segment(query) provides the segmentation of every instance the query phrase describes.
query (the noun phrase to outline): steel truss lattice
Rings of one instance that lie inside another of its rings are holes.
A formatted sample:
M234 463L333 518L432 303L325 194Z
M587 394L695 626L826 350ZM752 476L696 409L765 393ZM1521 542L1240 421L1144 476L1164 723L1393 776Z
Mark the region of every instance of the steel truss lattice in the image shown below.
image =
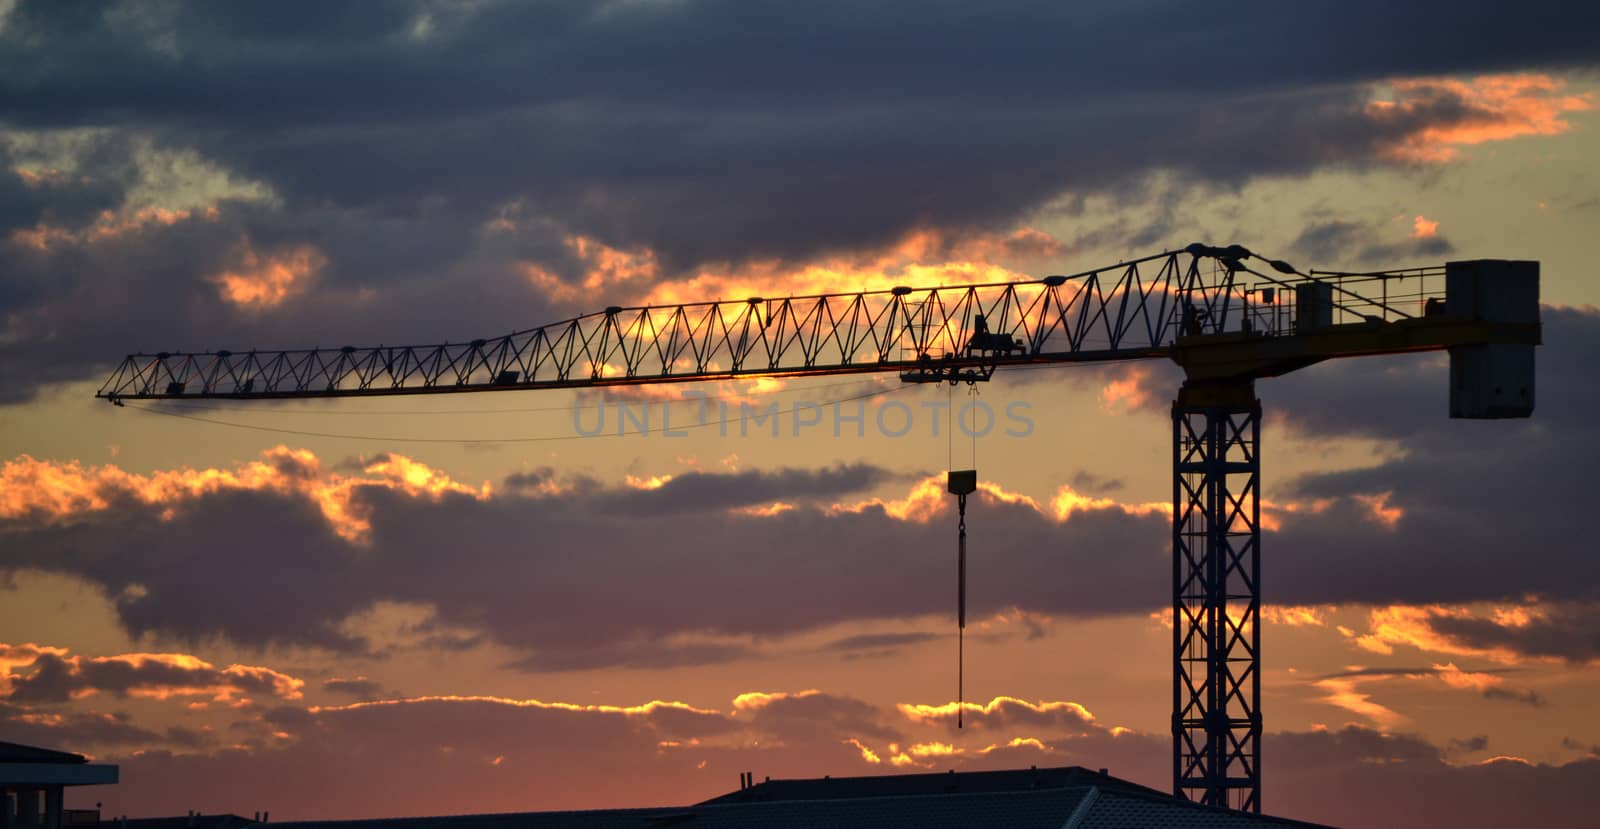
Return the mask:
M1217 389L1185 388L1174 405L1173 622L1174 671L1173 690L1174 788L1178 793L1204 804L1260 813L1261 676L1259 659L1260 611L1259 439L1261 410L1250 383L1236 383Z

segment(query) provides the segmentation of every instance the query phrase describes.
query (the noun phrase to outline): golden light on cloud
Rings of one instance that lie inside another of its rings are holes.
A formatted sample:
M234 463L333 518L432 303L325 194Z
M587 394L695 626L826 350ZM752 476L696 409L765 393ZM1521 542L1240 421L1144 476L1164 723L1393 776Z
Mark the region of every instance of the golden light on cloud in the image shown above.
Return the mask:
M549 702L536 699L521 699L488 695L426 695L392 699L363 701L340 705L308 707L307 711L314 714L330 712L352 711L367 708L403 706L433 703L486 703L517 708L529 708L582 713L616 714L631 717L646 717L663 710L670 710L710 716L720 716L720 712L700 708L678 701L653 700L639 705L623 706L600 704L579 704L563 702Z
M632 488L642 490L657 490L672 480L674 476L671 474L643 477L628 474L624 477L626 485Z
M29 228L18 228L12 231L10 240L41 252L47 252L59 246L103 243L154 227L167 227L192 219L215 221L221 216L215 205L186 209L169 209L156 206L146 206L115 211L105 210L98 214L94 222L76 229L41 222Z
M849 738L841 742L845 744L854 746L858 750L863 761L873 765L882 764L882 759L878 754L859 740L855 738Z
M1008 234L974 234L955 238L930 229L914 230L895 243L880 250L837 255L803 263L769 260L722 267L709 266L683 275L664 275L656 254L651 249L621 250L584 236L567 236L564 245L585 270L577 279L566 279L543 264L523 263L523 276L539 291L556 302L604 297L607 302L644 305L669 305L756 296L777 297L885 289L900 285L928 286L1023 280L1033 278L997 262L1040 262L1065 255L1068 247L1056 238L1029 226Z
M38 665L41 658L48 658L58 674L51 679L69 688L72 700L109 692L135 698L162 700L203 696L216 703L238 703L249 693L267 694L278 699L301 700L305 681L266 667L232 664L223 669L189 653L129 653L99 657L76 656L61 648L47 648L31 644L19 645L0 644L0 690L11 695L17 682L33 675L26 669Z
M336 534L353 543L365 543L370 531L370 518L355 497L359 487L385 487L415 498L439 499L454 494L485 500L493 494L488 482L476 488L453 480L448 475L404 456L389 454L364 463L358 475L326 471L313 452L280 446L264 451L261 460L241 463L232 469L174 469L142 474L130 473L114 465L90 466L77 462L41 461L25 455L0 465L0 518L65 523L84 513L104 510L125 497L145 505L181 508L186 501L221 491L262 491L303 497L315 502Z
M1152 373L1150 369L1144 366L1135 364L1123 367L1119 374L1104 386L1100 393L1101 408L1109 414L1127 414L1138 410L1148 405L1151 399L1151 391L1148 384Z
M1316 701L1333 705L1366 718L1382 728L1388 729L1404 721L1405 717L1394 710L1372 700L1371 695L1357 690L1359 679L1346 677L1322 679L1312 684L1327 693L1323 696L1317 697Z
M851 504L835 504L829 507L829 513L859 513L872 508L882 509L884 513L898 520L925 523L943 513L947 506L948 495L945 490L946 484L944 477L935 475L923 479L914 484L906 496L901 499L872 498Z
M1437 236L1439 225L1439 221L1429 220L1421 215L1417 215L1413 222L1413 229L1410 237L1417 239L1422 239L1431 238Z
M1040 739L1033 737L1016 737L1003 744L992 744L976 752L981 755L986 755L1002 749L1031 748L1041 752L1048 752L1052 749ZM1118 729L1114 727L1111 732L1115 735ZM1120 729L1125 733L1130 732L1130 729Z
M1405 512L1399 507L1390 505L1389 500L1394 494L1389 491L1372 494L1357 494L1350 497L1365 507L1373 521L1388 530L1396 530Z
M1062 485L1050 503L1056 521L1065 522L1070 520L1073 514L1083 511L1119 510L1125 514L1137 516L1160 515L1171 516L1172 506L1165 502L1125 503L1106 498L1083 495L1070 486Z
M1258 613L1263 621L1270 624L1294 627L1311 626L1323 627L1327 624L1325 614L1337 610L1336 606L1262 605Z
M761 518L770 518L795 509L795 505L785 502L772 502L767 504L742 507L737 507L730 510L733 514Z
M1454 116L1410 130L1383 151L1392 160L1420 163L1443 163L1458 158L1460 147L1529 136L1562 134L1571 128L1567 114L1592 110L1595 104L1592 94L1565 94L1565 81L1548 75L1533 73L1480 76L1469 80L1450 78L1416 78L1392 80L1385 84L1393 95L1368 103L1367 115L1377 121L1405 125L1413 121L1426 121L1435 110L1448 109Z
M1086 723L1095 722L1095 716L1079 703L1067 701L1049 701L1033 702L1009 696L996 696L986 703L952 701L937 705L898 703L896 707L905 718L919 724L954 719L958 710L964 712L973 718L996 715L1008 708L1014 708L1036 715L1048 714L1054 712L1065 712Z
M1452 662L1441 664L1433 664L1435 675L1445 684L1451 688L1473 690L1481 693L1504 683L1503 677L1487 673L1463 671Z
M737 695L732 702L735 711L754 711L766 707L774 702L792 698L798 699L815 696L821 693L819 689L808 689L797 692L748 692Z
M308 281L326 265L326 260L317 249L309 245L294 246L272 254L258 253L247 239L242 241L237 256L238 264L208 278L216 285L222 299L238 307L254 310L275 309L293 294L303 289Z

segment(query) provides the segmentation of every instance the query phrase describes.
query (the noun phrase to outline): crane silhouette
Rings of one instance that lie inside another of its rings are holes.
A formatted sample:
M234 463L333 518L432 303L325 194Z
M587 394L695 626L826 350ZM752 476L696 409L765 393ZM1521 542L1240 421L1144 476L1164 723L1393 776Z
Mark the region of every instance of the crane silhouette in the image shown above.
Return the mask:
M128 400L329 398L619 386L747 378L896 372L905 383L976 383L1008 366L1172 359L1186 374L1172 405L1173 784L1175 793L1209 805L1261 811L1260 609L1261 605L1260 457L1261 407L1253 383L1334 358L1447 350L1450 356L1450 416L1465 418L1529 417L1534 409L1534 347L1540 343L1537 261L1471 260L1430 267L1366 272L1306 272L1238 246L1196 244L1094 270L1027 281L699 302L664 306L620 306L507 335L452 344L136 354L127 356L96 395L118 405Z

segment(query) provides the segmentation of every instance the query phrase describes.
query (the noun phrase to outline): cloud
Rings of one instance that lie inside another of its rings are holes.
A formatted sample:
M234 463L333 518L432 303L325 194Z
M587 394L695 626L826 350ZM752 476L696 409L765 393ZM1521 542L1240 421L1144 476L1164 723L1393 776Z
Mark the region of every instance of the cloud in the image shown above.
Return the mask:
M252 309L268 309L280 306L291 293L305 290L307 281L326 264L326 259L314 248L304 245L290 248L277 255L261 256L246 240L241 243L237 265L208 277L216 284L221 298L236 306Z
M1378 358L1332 362L1260 385L1269 429L1286 427L1315 442L1355 436L1380 441L1386 448L1383 460L1356 469L1312 474L1270 485L1274 498L1321 506L1284 516L1282 526L1265 541L1283 575L1275 581L1274 600L1287 603L1456 604L1478 601L1515 602L1530 594L1549 601L1589 602L1599 595L1600 573L1571 521L1583 512L1588 470L1600 461L1591 412L1599 402L1588 355L1600 347L1600 312L1547 307L1543 311L1545 345L1537 353L1538 408L1528 420L1470 421L1447 419L1448 363L1444 357ZM1565 651L1582 653L1576 642Z
M1419 216L1405 238L1386 240L1394 235L1393 222L1328 219L1308 224L1290 246L1292 254L1318 263L1353 265L1372 267L1396 267L1420 260L1436 261L1454 252L1455 246L1437 230L1438 222L1427 223Z
M1367 718L1380 727L1390 729L1406 720L1400 713L1375 701L1373 695L1356 690L1362 685L1409 681L1437 680L1447 688L1475 692L1489 700L1517 702L1539 708L1545 704L1543 697L1533 690L1516 690L1505 687L1507 669L1464 670L1451 662L1423 667L1391 666L1372 668L1355 667L1322 676L1310 684L1327 694L1316 700L1342 708Z
M489 697L445 696L306 708L284 707L266 715L279 737L254 746L180 751L154 749L115 755L126 779L141 781L103 794L111 812L170 813L182 802L206 811L249 811L271 792L296 791L294 801L268 803L280 819L308 818L311 803L321 818L409 816L450 813L684 804L731 790L739 772L782 778L875 774L898 768L993 769L1023 764L1104 766L1120 777L1164 789L1170 772L1168 738L1076 723L1081 735L1038 735L1027 722L951 734L940 721L917 723L899 717L900 728L870 736L859 731L896 718L893 712L851 698L815 690L743 694L725 711L655 701L633 705L586 705ZM1485 815L1510 819L1536 797L1552 822L1577 821L1594 806L1600 764L1591 759L1555 766L1505 756L1477 764L1451 761L1453 754L1483 752L1489 743L1481 737L1452 740L1444 747L1417 735L1347 727L1265 734L1264 751L1273 760L1269 810L1275 814L1343 825L1380 825L1390 820L1427 828L1460 825Z
M1596 103L1591 95L1563 94L1564 82L1543 74L1510 74L1471 79L1431 78L1398 79L1391 82L1392 98L1369 103L1369 112L1379 120L1408 120L1422 113L1431 113L1430 124L1412 131L1385 150L1398 159L1421 162L1440 162L1455 159L1461 147L1529 135L1555 135L1572 128L1563 115L1593 109ZM1418 237L1426 237L1424 226L1419 216Z
M464 633L482 632L522 654L510 664L532 670L574 670L614 664L659 667L745 658L758 638L797 633L849 620L906 618L944 609L946 570L927 551L945 549L948 526L931 520L952 510L937 480L917 481L904 503L831 501L893 477L870 467L681 475L656 488L614 487L580 481L569 488L541 475L509 482L504 490L470 486L400 455L387 455L342 473L308 453L280 448L233 469L176 470L135 476L118 468L19 459L6 467L3 568L38 568L85 578L112 596L121 622L131 632L154 632L196 642L218 634L240 644L304 644L356 653L375 646L345 627L347 620L383 601L420 606L441 626ZM973 506L992 520L992 543L974 569L972 612L1105 613L1160 602L1165 513L1072 496L1069 510L1039 504L988 485ZM1089 565L1107 545L1130 552L1102 565L1098 583L1041 575ZM753 514L738 508L779 499L796 507L771 514ZM133 543L151 551L134 559L119 553ZM225 582L235 585L224 598L204 586ZM1034 551L1061 548L1063 554L1042 559ZM231 540L224 555L214 541L224 535ZM508 550L506 537L532 540ZM580 616L591 621L575 630L568 620ZM1064 592L1046 582L1079 584Z
M389 695L381 684L364 676L346 678L334 677L323 681L321 685L323 690L331 693L350 696L360 701L370 700Z
M87 747L146 747L164 744L170 741L154 731L133 724L131 715L125 712L103 713L86 711L42 712L0 701L0 722L9 740L26 744L77 751Z
M104 692L119 697L166 699L174 697L206 697L219 703L250 694L283 699L300 699L304 681L268 668L235 664L222 669L187 653L133 653L102 657L71 656L54 649L42 650L30 645L16 646L0 645L0 649L16 654L34 650L32 662L10 661L9 676L0 676L5 698L14 703L30 704L63 702Z
M899 705L900 713L909 720L919 723L939 723L955 731L958 710L962 715L963 725L976 729L1003 730L1026 729L1031 733L1080 733L1095 722L1095 717L1079 703L1064 701L1042 701L1036 702L1008 697L996 697L985 703L964 703L952 702L936 706L904 704Z
M1531 660L1555 660L1581 666L1600 660L1600 603L1589 602L1534 601L1518 606L1495 608L1487 612L1465 607L1439 606L1372 610L1374 632L1361 640L1371 650L1390 649L1399 644L1436 652L1485 656L1504 662Z

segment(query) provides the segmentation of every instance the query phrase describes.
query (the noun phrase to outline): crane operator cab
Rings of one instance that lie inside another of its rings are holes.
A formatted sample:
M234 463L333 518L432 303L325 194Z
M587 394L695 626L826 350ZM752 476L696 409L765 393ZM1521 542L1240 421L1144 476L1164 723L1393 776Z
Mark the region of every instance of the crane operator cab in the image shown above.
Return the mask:
M970 354L974 352L989 352L1009 356L1013 353L1024 353L1026 349L1024 345L1009 334L1002 333L998 334L990 332L985 315L976 314L973 321L973 333L966 345L966 351Z

